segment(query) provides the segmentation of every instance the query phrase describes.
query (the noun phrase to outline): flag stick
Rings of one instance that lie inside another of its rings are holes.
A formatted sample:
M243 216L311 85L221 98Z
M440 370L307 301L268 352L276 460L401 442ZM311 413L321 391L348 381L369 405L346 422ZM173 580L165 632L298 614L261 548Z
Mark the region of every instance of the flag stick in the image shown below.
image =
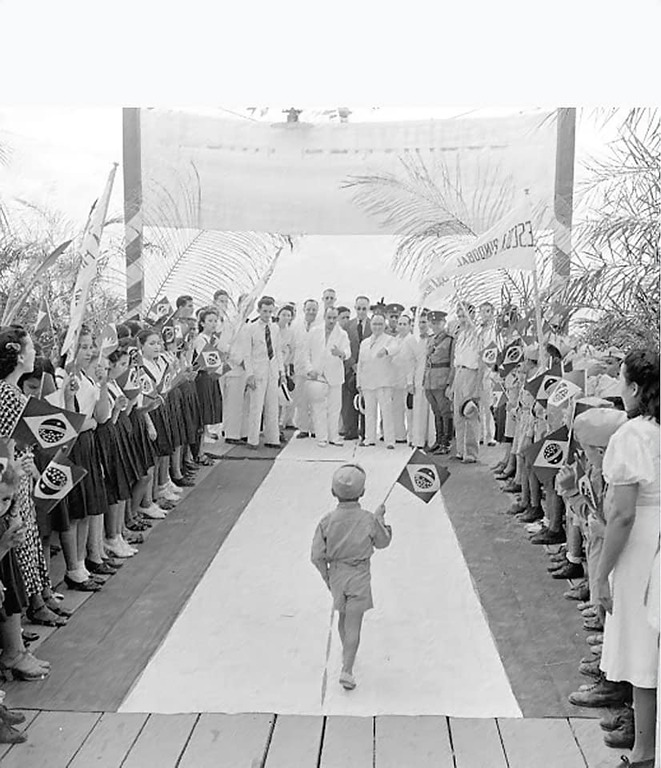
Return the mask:
M537 337L539 348L539 365L544 367L546 358L545 347L543 342L542 321L541 306L538 281L536 254L535 257L532 273L535 304L535 316ZM530 205L529 189L525 189L526 202ZM532 216L532 207L531 214Z

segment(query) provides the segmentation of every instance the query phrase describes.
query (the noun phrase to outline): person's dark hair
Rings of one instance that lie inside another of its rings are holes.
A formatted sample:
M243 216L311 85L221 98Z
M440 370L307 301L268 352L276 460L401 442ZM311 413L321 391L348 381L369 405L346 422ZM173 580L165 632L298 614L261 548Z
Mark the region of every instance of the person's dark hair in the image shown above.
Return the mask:
M275 304L275 302L273 298L269 296L262 296L259 300L257 305L257 309L260 310L264 306L271 306Z
M219 298L223 296L227 297L229 300L229 293L224 289L219 289L217 290L216 290L213 296L213 300L215 301Z
M660 383L659 352L649 349L637 349L629 352L622 363L624 379L630 384L635 383L639 386L640 394L637 411L640 415L654 418L659 424L659 397Z
M213 315L218 317L218 310L214 308L205 308L198 314L198 331L201 333L203 330L203 325L206 319L209 315Z
M123 357L129 355L129 347L126 343L122 343L122 340L120 340L118 348L112 352L107 356L109 361L111 365L115 365Z
M351 312L350 308L349 308L345 306L341 306L336 308L338 313L338 316L343 313L348 312L350 313Z
M131 332L129 328L126 324L118 324L116 328L118 341L119 340L131 337Z
M147 329L139 332L137 336L137 339L141 347L151 336L159 336L158 332L152 329Z
M193 302L193 297L189 295L182 295L176 298L176 309L180 309L190 302Z
M25 382L33 379L37 379L41 380L43 374L47 373L54 377L55 375L55 371L51 361L45 357L36 357L33 369L33 371L22 375L18 382L18 386L21 390Z
M314 303L318 308L319 303L316 299L310 298L304 301L303 308L305 311L305 309L309 303Z
M16 368L18 364L18 357L24 350L28 337L28 333L23 328L15 326L0 328L0 379L4 379L12 373Z
M370 298L364 295L360 295L356 297L355 302L358 302L359 300L363 300L368 302L369 305L371 303Z
M136 321L130 320L126 324L129 330L131 337L137 337L139 333L143 330L144 326L140 323Z
M293 317L294 311L293 306L289 305L285 305L279 309L279 310L277 315L278 319L283 311L288 311Z

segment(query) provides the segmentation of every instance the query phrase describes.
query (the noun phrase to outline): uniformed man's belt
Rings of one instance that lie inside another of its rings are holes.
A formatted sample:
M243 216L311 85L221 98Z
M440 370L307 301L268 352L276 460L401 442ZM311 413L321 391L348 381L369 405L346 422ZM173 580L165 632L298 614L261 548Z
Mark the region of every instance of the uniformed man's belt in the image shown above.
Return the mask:
M432 363L428 366L433 369L442 368L447 368L451 367L449 362L445 362L441 363Z

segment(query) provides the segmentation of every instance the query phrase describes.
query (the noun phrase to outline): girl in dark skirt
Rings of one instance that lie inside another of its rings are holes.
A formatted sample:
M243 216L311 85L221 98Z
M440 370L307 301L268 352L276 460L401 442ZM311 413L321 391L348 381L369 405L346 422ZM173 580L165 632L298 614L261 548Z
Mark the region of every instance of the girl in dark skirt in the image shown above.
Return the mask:
M195 381L200 407L200 414L202 423L205 429L207 439L218 439L218 435L209 428L222 422L222 398L220 389L219 378L203 370L198 373ZM207 309L200 312L199 325L199 334L195 340L194 351L199 356L204 348L209 345L215 346L217 341L216 332L218 317L216 309Z
M80 433L69 454L70 460L87 471L87 475L67 496L67 505L70 525L69 530L60 534L67 568L64 580L70 589L78 591L100 591L101 583L92 577L85 561L101 562L103 558L104 517L108 511L108 499L105 487L105 479L95 432L98 424L106 421L111 416L107 385L107 373L99 368L95 379L87 372L94 358L94 342L89 330L83 327L79 336L74 365L76 372L64 384L63 394L65 407L85 415L86 420Z

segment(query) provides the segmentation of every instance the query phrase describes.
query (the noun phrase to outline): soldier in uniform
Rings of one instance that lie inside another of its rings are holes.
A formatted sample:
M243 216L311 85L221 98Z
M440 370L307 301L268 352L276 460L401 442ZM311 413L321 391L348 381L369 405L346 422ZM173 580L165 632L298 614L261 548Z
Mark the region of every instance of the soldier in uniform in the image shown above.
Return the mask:
M403 305L396 303L390 303L385 308L385 315L387 319L385 333L390 336L395 337L398 335L397 330L399 319L405 309Z
M453 338L447 333L445 328L447 313L440 311L430 311L427 316L431 325L432 335L428 342L426 362L423 383L427 399L434 415L436 436L436 442L430 450L439 453L449 453L453 435L452 403L446 394L446 390L451 371L453 348Z

